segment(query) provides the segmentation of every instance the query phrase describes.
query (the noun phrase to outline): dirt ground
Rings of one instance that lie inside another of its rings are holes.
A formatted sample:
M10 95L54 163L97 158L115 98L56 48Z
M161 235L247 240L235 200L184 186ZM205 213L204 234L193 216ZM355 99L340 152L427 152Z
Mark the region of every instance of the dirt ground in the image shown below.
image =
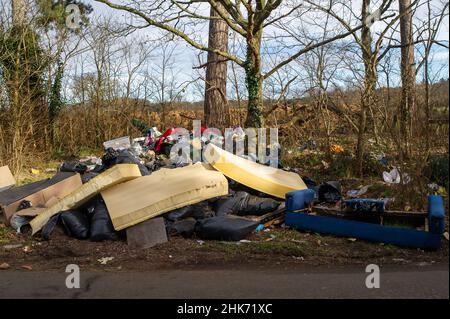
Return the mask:
M87 270L122 271L146 271L158 269L185 269L224 268L228 269L245 268L286 267L319 266L326 265L330 266L359 265L373 263L381 265L428 265L448 262L449 248L447 240L443 238L441 249L435 252L428 252L416 249L406 249L388 245L302 232L278 227L252 235L247 239L251 242L235 242L203 241L196 239L185 239L181 237L171 237L167 243L143 250L132 249L128 247L125 241L96 243L69 238L60 230L56 230L49 242L5 230L0 240L0 264L7 263L10 270L15 269L25 271L45 271L65 269L66 265L74 263ZM103 264L98 260L107 257L113 258Z

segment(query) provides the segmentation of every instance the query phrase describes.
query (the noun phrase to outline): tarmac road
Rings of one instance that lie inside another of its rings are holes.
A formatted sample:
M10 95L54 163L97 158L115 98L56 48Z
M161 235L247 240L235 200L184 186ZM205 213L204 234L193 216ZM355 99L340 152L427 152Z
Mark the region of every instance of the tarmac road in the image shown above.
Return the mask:
M148 272L107 272L95 271L85 272L80 270L80 289L68 289L65 284L66 278L69 274L62 269L60 273L10 270L0 270L0 298L111 298L233 298L237 299L248 298L376 298L449 298L449 264L423 266L387 266L381 268L379 289L368 289L365 284L366 278L365 267L326 268L322 267L305 269L243 270L213 270L209 269L195 270L159 270Z

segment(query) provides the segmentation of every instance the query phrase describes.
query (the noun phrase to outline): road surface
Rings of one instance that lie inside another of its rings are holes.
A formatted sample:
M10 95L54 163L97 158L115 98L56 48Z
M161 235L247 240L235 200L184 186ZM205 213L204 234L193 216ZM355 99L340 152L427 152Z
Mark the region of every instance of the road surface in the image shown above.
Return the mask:
M209 269L195 270L160 270L148 272L121 272L80 271L80 289L70 289L66 288L66 278L69 274L64 269L59 272L47 272L0 270L0 298L125 298L250 298L403 298L449 298L449 271L448 264L423 266L394 266L381 268L379 289L368 289L365 284L367 275L364 267L328 268L257 270L213 270Z

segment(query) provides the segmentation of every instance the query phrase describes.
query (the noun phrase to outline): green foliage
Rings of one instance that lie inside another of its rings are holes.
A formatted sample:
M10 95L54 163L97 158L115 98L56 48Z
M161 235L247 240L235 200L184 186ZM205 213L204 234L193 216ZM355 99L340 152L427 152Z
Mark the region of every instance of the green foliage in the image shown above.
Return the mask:
M245 79L248 92L248 118L251 118L252 123L247 123L247 126L251 126L257 128L262 126L262 107L260 99L261 82L259 78L258 72L255 68L254 62L247 58L245 65L245 71L246 75Z
M28 97L33 101L40 101L44 96L43 75L43 71L49 62L39 44L39 37L35 31L29 26L13 26L4 36L0 45L0 65L2 72L2 76L9 85L8 89L10 94L18 90L20 98Z
M61 92L62 86L62 80L64 72L64 66L62 62L58 62L58 65L53 84L50 96L49 109L49 115L50 123L53 123L57 117L64 104L62 100Z
M39 14L36 20L39 25L50 29L55 28L59 29L64 28L66 24L66 20L70 12L66 12L67 5L73 4L77 5L80 10L80 16L82 25L86 25L89 21L88 16L93 10L92 6L88 4L83 3L83 1L73 0L36 0L39 10Z
M348 178L353 176L353 171L355 164L355 158L352 153L347 150L343 152L338 154L332 155L331 164L329 170L330 175L339 177L344 178ZM370 155L366 153L363 160L364 163L363 168L363 175L366 177L380 177L382 173L385 168L381 163Z

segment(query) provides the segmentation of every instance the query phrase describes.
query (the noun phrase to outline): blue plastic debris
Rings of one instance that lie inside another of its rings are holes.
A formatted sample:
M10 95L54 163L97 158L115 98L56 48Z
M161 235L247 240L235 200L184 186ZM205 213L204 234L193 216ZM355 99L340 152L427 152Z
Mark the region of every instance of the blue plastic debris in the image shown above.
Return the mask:
M443 200L433 196L432 194L429 198L429 208L430 232L420 231L396 227L392 227L356 221L340 219L332 217L316 216L301 212L295 212L303 209L309 205L310 195L309 190L302 190L286 194L286 204L285 225L296 229L347 237L357 238L370 241L387 243L407 247L420 248L430 250L436 250L440 248L444 219L444 213Z
M264 229L264 225L262 224L260 224L256 227L255 231L258 232L265 230Z

